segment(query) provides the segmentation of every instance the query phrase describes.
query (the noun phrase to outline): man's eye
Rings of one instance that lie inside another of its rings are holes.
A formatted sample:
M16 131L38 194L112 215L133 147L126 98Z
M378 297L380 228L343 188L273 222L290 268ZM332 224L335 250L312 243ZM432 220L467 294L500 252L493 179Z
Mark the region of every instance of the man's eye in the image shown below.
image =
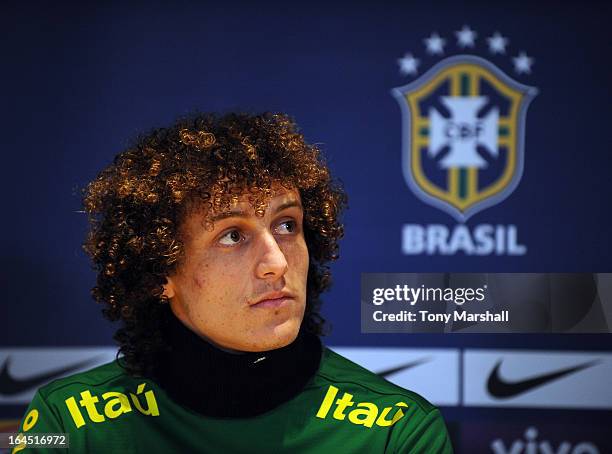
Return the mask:
M290 220L286 221L284 221L279 224L277 228L278 233L283 234L288 234L293 233L297 230L297 225L296 221Z
M219 243L223 245L229 245L229 246L237 244L242 240L242 236L239 231L234 229L228 232L219 239Z

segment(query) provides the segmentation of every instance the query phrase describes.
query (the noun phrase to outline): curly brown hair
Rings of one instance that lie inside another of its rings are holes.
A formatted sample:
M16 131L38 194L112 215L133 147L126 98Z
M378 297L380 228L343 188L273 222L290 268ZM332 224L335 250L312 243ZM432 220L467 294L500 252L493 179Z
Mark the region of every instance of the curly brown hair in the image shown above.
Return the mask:
M339 183L333 179L316 146L307 144L293 121L287 115L266 113L258 115L232 113L227 115L196 114L180 119L171 127L155 129L139 137L87 186L82 203L90 221L90 230L84 245L98 274L96 286L92 290L93 299L104 306L102 311L107 320L123 322L113 338L119 343L119 353L124 355L124 367L132 375L144 375L151 371L157 354L168 349L160 336L165 319L169 315L163 290L166 279L179 265L184 253L179 229L186 216L194 210L225 211L247 188L250 203L260 217L276 183L299 191L304 211L304 233L310 259L307 282L306 310L302 329L318 335L324 334L325 321L320 314L320 294L331 286L331 278L328 263L338 257L338 242L344 233L339 217L346 204L346 196Z

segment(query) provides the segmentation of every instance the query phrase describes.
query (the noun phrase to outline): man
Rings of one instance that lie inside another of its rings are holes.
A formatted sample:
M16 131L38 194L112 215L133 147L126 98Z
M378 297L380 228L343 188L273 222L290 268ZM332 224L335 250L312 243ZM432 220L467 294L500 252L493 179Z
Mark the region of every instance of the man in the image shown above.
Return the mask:
M337 258L338 242L344 233L339 217L345 205L345 194L333 181L315 146L308 145L287 116L230 114L225 116L199 115L178 121L173 127L154 130L120 154L88 187L83 202L92 224L85 246L99 273L93 294L108 319L123 322L116 334L122 356L112 363L53 382L38 391L21 425L23 435L45 432L69 433L70 452L439 452L453 451L440 412L421 397L386 381L320 345L325 323L319 314L320 294L331 285L328 263ZM21 445L12 452L48 452L38 448Z

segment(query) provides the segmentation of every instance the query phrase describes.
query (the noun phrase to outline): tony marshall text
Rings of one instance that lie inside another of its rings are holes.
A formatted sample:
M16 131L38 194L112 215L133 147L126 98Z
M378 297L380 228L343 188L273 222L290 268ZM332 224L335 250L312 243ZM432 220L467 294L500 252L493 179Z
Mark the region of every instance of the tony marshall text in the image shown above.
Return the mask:
M498 313L494 313L487 310L483 313L476 313L458 312L454 311L451 313L432 313L426 310L412 311L403 310L399 312L386 314L382 311L376 311L372 314L375 322L414 322L418 321L425 322L443 322L447 325L451 319L455 322L509 322L509 310L504 310Z

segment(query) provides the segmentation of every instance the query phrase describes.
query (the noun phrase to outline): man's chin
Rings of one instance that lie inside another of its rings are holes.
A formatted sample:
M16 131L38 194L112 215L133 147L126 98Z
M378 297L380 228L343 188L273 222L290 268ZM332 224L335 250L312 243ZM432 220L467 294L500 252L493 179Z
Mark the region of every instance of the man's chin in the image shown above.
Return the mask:
M295 322L289 320L282 324L271 328L270 328L267 333L263 333L259 336L259 342L253 345L249 351L254 352L259 352L273 350L285 347L295 341L299 333L301 323Z

